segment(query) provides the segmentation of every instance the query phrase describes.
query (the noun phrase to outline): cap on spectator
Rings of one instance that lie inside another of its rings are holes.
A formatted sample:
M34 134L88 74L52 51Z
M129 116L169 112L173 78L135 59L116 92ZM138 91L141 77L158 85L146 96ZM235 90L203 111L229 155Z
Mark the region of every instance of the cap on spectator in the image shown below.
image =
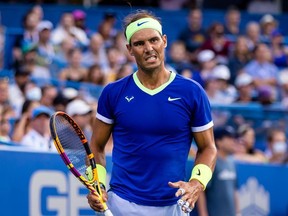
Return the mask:
M215 58L215 53L211 50L203 50L199 52L198 55L197 60L198 58L198 62L202 63L210 61Z
M260 22L261 24L272 23L276 22L275 18L270 14L265 14L260 20Z
M62 93L64 97L68 99L68 100L72 100L76 98L78 95L78 91L75 89L71 87L68 87L64 89Z
M232 138L236 137L236 132L233 127L229 126L219 126L221 127L216 127L214 130L214 136L215 140L222 139L224 137L232 137Z
M229 80L230 78L230 72L229 68L225 65L217 65L212 71L212 76L216 79Z
M37 27L37 30L40 32L44 30L50 30L54 27L53 26L52 22L51 22L47 20L44 20L40 22Z
M243 74L240 74L236 77L235 82L235 86L237 87L241 87L246 86L252 84L253 80L252 76L246 73L241 73Z
M284 69L280 71L279 74L279 79L278 77L279 81L279 82L281 85L288 84L288 69Z
M86 18L86 13L83 11L78 9L74 11L73 10L72 14L75 20L82 20Z
M37 107L32 110L32 119L34 119L41 115L47 115L45 116L49 117L53 114L52 110L49 107L41 105Z
M80 99L76 99L67 104L66 111L67 114L71 116L78 115L84 115L90 113L92 110L92 108L84 101Z

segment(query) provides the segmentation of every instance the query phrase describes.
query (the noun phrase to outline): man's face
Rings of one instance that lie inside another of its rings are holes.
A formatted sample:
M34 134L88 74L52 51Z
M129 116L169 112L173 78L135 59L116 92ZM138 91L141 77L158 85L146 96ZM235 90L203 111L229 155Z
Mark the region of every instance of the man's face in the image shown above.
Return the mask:
M131 43L127 47L131 55L134 56L136 61L139 68L138 67L139 70L148 71L153 71L158 68L162 65L164 65L165 53L165 49L167 45L167 40L166 35L161 36L158 31L157 31L153 29L142 29L138 31L131 37Z

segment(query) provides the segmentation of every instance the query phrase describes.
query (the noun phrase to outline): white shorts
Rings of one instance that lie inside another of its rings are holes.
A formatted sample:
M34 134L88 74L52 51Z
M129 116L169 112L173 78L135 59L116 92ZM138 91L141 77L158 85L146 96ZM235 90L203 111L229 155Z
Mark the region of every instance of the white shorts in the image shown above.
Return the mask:
M136 204L123 199L110 190L108 193L108 200L107 204L114 216L189 216L189 213L184 213L178 205L176 204L169 206L163 206L159 207L151 206L145 206ZM97 211L96 216L101 216L105 215L102 213L98 213Z

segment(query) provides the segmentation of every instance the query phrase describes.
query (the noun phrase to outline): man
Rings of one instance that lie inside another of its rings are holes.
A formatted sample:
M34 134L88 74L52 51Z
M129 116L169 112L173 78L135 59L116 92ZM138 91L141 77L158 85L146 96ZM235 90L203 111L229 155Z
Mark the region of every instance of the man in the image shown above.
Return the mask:
M198 215L201 216L228 216L232 215L236 216L240 215L239 210L237 188L237 178L236 170L233 158L231 156L235 151L236 144L235 139L236 134L233 128L228 126L216 128L214 132L216 145L218 150L217 153L217 160L213 176L206 189L205 192L202 192L197 203Z
M212 175L216 158L216 149L213 136L213 123L210 112L210 106L206 95L200 84L169 71L165 67L165 49L167 45L167 36L162 33L162 27L158 19L147 11L139 11L126 17L125 22L125 35L128 42L127 47L130 54L135 57L138 69L135 73L116 82L108 84L103 90L99 99L96 117L94 124L91 147L96 159L101 183L105 183L105 156L104 152L106 143L112 132L113 142L113 168L108 195L103 189L103 198L107 203L113 214L119 216L146 215L155 216L164 215L175 216L186 215L192 210L199 195L205 188ZM198 150L191 178L187 183L185 180L185 166L193 137L197 144ZM90 194L87 196L89 205L96 211L104 211L96 195Z
M20 142L22 146L26 146L32 148L36 150L47 151L52 151L50 150L57 151L54 147L52 139L50 138L49 123L49 119L53 112L54 111L49 108L45 106L42 105L38 106L32 110L31 119L31 128L24 136Z

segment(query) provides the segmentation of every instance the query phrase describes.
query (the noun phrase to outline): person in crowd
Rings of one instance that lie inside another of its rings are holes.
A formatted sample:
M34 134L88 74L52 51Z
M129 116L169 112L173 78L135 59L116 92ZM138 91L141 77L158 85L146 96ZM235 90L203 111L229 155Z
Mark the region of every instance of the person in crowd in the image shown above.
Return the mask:
M284 69L279 72L278 80L279 86L279 92L280 96L279 100L281 105L285 108L287 108L288 106L288 69Z
M228 60L231 49L231 47L232 43L230 42L225 34L224 30L224 26L222 23L218 22L214 22L209 26L208 31L208 39L202 44L201 49L201 50L205 50L207 49L211 50L215 53L217 61L222 64L228 64Z
M182 71L185 69L190 69L190 70L192 74L193 68L193 66L189 59L187 49L186 51L186 47L183 41L175 40L177 41L173 41L171 45L168 53L167 58L166 64L167 64L174 69L177 73L182 74Z
M58 45L62 43L64 39L69 37L72 38L75 44L80 47L83 48L87 47L89 43L89 40L85 32L81 29L75 26L74 18L73 17L72 13L68 12L64 12L66 13L62 13L59 24L57 26L51 33L51 39L53 43L53 44Z
M248 63L252 58L252 53L249 49L248 45L248 41L246 37L244 36L238 36L231 52L229 56L229 61L228 66L230 70L231 76L230 80L230 84L234 84L236 76L240 73L242 72L242 70Z
M257 97L253 83L253 77L246 73L240 73L240 74L236 76L235 82L235 86L237 90L237 97L235 101L233 101L237 103L248 104L252 102L257 102Z
M87 68L82 65L82 59L83 55L81 49L77 48L75 48L68 51L68 63L67 67L63 68L59 73L59 79L61 80L77 82L83 82L87 77Z
M9 99L9 79L5 77L0 77L0 110L4 108L6 106L11 106Z
M232 7L232 6L228 8L225 14L224 30L225 36L226 34L229 38L230 36L232 40L235 40L241 33L240 25L241 21L241 13L236 7Z
M134 56L138 67L136 72L122 79L105 86L99 99L96 117L94 123L92 138L90 143L97 162L97 166L101 169L101 183L105 185L105 147L111 133L113 137L113 169L108 193L103 189L103 198L107 203L114 215L122 215L131 216L140 212L144 215L171 215L175 216L186 215L193 209L200 192L204 190L212 175L217 153L213 137L213 123L211 115L209 101L202 87L192 80L184 78L180 75L169 71L165 66L165 49L167 45L167 36L162 33L162 26L157 18L149 11L139 10L125 17L124 31L127 39L127 48L130 54ZM185 182L185 168L193 136L198 148L191 179ZM98 212L103 211L103 207L98 197L92 194L87 194L88 202L91 208ZM204 181L198 177L206 176ZM151 178L155 182L151 185Z
M258 22L254 21L248 21L245 28L245 35L243 36L247 37L248 45L249 50L252 51L254 50L258 43L259 43L263 42L261 35L261 31L260 24Z
M253 59L243 68L243 72L247 73L252 76L253 80L253 84L254 84L256 89L259 93L259 95L262 90L262 93L270 87L272 92L276 92L277 79L278 75L278 68L274 65L276 64L271 63L271 53L267 45L263 43L259 43L255 48L253 54Z
M277 29L278 27L278 22L274 17L274 16L270 14L266 14L264 15L263 15L259 22L260 23L261 35L262 39L264 42L268 42L270 41L270 37L273 31Z
M103 43L103 39L102 35L98 33L94 33L91 37L88 49L83 53L83 56L82 61L84 66L89 67L95 64L98 64L105 73L108 69L108 62L106 50Z
M101 86L104 86L106 82L106 77L104 72L102 68L97 64L93 64L95 65L91 65L88 69L87 80L86 78L85 82Z
M272 31L270 39L271 43L270 43L269 47L271 51L272 58L272 62L280 69L283 69L288 67L288 49L287 45L285 45L284 41L284 37L280 30L277 29Z
M11 137L14 142L20 142L25 134L29 133L28 132L31 128L31 122L32 110L40 105L40 103L39 102L34 100L35 101L29 100L25 100L22 107L21 112L21 116L20 116L15 120L14 127Z
M267 138L267 144L265 152L267 158L268 158L268 163L279 164L283 163L287 154L287 141L286 134L284 130L280 128L272 128L268 131Z
M234 85L230 84L229 81L231 77L229 68L225 65L220 65L222 64L215 66L212 71L211 75L216 81L216 85L218 85L219 92L220 94L218 100L219 100L218 103L225 104L230 104L235 101L235 100L237 96L237 91Z
M25 100L25 87L29 81L31 72L27 67L23 66L21 67L19 67L15 68L14 78L14 82L9 83L9 102L15 111L16 112L16 116L19 117L21 112L22 106Z
M48 71L46 77L47 78L54 77L56 77L57 72L55 71L55 67L53 67L55 63L56 48L53 43L52 45L51 38L51 32L53 29L53 23L47 20L43 20L38 24L37 29L39 33L39 40L37 44L36 45L36 60L35 60L37 65L46 68ZM45 77L43 74L38 74L38 77Z
M53 102L56 97L58 93L57 88L53 85L48 84L41 87L41 97L39 101L41 105L43 105L50 108L51 109L53 109Z
M12 121L15 117L15 113L12 107L8 105L6 105L0 107L0 142L8 143L13 140L11 138L11 133L13 129L13 125Z
M30 10L24 15L22 24L23 28L23 34L21 34L17 37L13 46L13 58L14 64L18 64L19 61L21 61L23 56L22 51L23 47L29 47L33 46L38 42L39 38L37 27L39 23L40 22L39 17L36 13Z
M92 117L91 112L92 114L92 107L82 99L75 99L68 103L66 107L66 113L74 119L74 120L82 130L88 140L90 140L92 135L92 129L91 124L88 123L92 121L90 121Z
M221 215L232 216L240 215L238 190L237 175L235 163L233 156L235 150L236 140L235 138L236 134L234 128L227 126L215 128L214 133L215 141L217 148L217 159L215 169L211 180L207 186L206 190L202 192L197 203L198 216L219 216Z
M266 163L267 159L265 155L261 150L256 148L255 145L256 140L256 136L254 128L246 124L243 124L238 128L237 133L237 144L234 156L235 159L242 162L255 163Z
M38 106L32 110L31 121L31 127L29 131L25 134L24 135L20 142L21 146L24 146L35 150L44 151L56 151L56 148L55 148L52 140L50 134L49 123L50 115L51 117L53 111L49 108L41 105L42 106Z
M108 65L108 69L105 73L107 78L107 83L109 83L115 81L117 73L121 67L121 66L123 63L121 57L121 51L117 48L113 46L113 47L108 48L107 51Z
M190 9L187 17L188 27L185 27L182 31L181 29L178 37L178 41L179 40L184 42L188 52L189 52L189 58L192 63L197 62L197 56L198 50L206 40L208 36L206 30L203 26L202 21L203 23L203 15L202 10L198 8Z
M109 48L113 46L114 46L114 41L117 34L118 30L115 26L117 21L117 15L114 11L110 10L109 10L105 12L103 18L100 22L98 26L98 33L100 33L103 39L103 41L105 49Z
M72 13L74 20L75 26L80 29L82 29L86 34L89 39L92 33L91 29L88 28L86 22L87 15L83 10L77 9L72 12Z
M204 83L209 79L211 78L213 68L215 68L218 63L214 52L211 50L201 50L198 54L197 59L199 67L199 72L200 76L203 81L198 83Z

